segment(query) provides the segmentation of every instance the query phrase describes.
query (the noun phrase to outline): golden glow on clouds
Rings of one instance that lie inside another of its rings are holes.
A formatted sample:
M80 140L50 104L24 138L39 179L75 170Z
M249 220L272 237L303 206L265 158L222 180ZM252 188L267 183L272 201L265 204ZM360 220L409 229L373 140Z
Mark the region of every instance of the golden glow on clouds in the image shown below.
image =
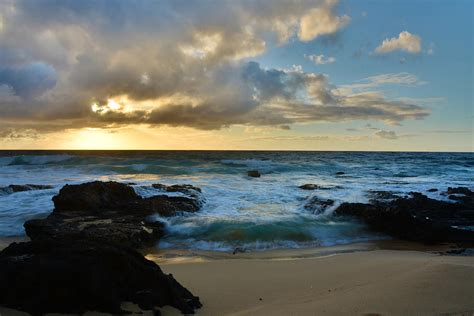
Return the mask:
M183 53L189 56L202 59L206 57L206 56L215 52L220 42L222 42L222 35L218 33L209 35L205 34L195 34L195 43L191 45L184 45L180 47Z
M113 99L109 99L105 105L101 105L96 102L95 102L91 105L91 109L94 113L103 114L104 114L111 111L118 111L123 109L123 105L122 105L114 100Z
M19 149L23 148L42 149L75 149L104 150L111 149L154 150L283 150L342 150L346 151L369 150L438 151L442 150L457 151L469 151L455 140L460 136L456 134L439 134L435 137L431 134L421 134L416 136L391 133L398 137L389 139L375 135L374 131L360 132L356 134L336 131L317 134L302 126L296 130L286 130L263 127L251 127L237 126L217 131L199 131L191 128L181 127L174 128L170 127L153 128L141 125L125 128L111 129L86 128L78 130L70 130L43 135L37 139L26 138L16 139L9 142L0 142L0 149ZM449 148L440 146L440 142L452 144Z

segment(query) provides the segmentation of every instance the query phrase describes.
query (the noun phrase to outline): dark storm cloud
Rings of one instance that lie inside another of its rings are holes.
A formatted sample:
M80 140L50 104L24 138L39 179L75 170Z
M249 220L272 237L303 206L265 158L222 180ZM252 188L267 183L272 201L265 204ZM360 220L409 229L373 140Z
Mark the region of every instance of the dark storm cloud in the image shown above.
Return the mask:
M18 67L0 67L0 85L5 85L12 88L15 95L25 98L32 98L43 95L47 91L53 88L56 84L56 72L51 66L41 63L33 63Z

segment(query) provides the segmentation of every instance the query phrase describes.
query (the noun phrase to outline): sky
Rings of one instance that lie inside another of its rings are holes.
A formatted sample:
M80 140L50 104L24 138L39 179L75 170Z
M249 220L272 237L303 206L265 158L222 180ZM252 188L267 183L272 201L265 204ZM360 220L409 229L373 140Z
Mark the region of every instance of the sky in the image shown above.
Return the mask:
M387 0L383 1L367 0L266 0L175 0L159 1L137 0L1 0L0 5L0 149L175 149L250 150L474 151L473 81L474 61L473 52L474 2L469 0Z

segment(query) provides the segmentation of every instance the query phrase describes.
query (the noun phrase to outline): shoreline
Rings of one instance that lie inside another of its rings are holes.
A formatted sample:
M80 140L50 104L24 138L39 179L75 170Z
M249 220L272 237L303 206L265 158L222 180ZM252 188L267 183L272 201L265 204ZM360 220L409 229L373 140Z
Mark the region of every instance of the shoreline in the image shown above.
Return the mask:
M253 250L235 253L220 251L211 251L192 249L169 248L161 249L155 247L144 249L141 253L149 260L157 262L161 265L214 261L217 260L289 260L306 259L337 255L349 253L364 252L380 250L407 251L412 251L436 254L442 253L451 250L461 248L453 244L449 243L434 245L426 245L421 243L392 239L386 239L384 240L374 240L329 246L292 248L282 248L259 250Z

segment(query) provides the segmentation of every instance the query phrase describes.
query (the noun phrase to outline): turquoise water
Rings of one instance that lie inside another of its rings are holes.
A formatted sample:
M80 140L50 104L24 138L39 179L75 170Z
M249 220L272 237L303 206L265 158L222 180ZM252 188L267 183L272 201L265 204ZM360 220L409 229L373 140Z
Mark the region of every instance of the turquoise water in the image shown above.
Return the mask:
M134 187L138 194L147 196L160 193L149 187L152 183L174 184L190 183L203 189L204 208L198 213L168 218L155 218L166 223L167 234L160 243L160 247L194 248L212 250L230 250L237 246L258 249L316 246L325 246L387 237L370 233L364 225L353 220L334 218L331 213L341 202L366 202L370 190L389 190L402 195L411 191L423 192L432 198L445 199L439 192L427 193L428 188L438 188L441 192L450 186L466 186L474 189L474 153L402 153L304 152L200 152L192 151L84 152L64 151L60 152L10 151L0 153L0 186L29 183L54 185L54 189L22 192L0 196L0 236L20 236L24 234L22 225L26 219L44 217L53 210L52 198L65 183L79 183L94 180L111 180L137 183ZM321 214L316 214L304 208L307 200L314 196L323 199L332 199L336 203ZM297 187L306 183L313 183L322 186L325 190L305 191ZM248 178L246 172L251 169L258 169L262 174L262 178ZM346 172L341 176L334 175L338 171Z

